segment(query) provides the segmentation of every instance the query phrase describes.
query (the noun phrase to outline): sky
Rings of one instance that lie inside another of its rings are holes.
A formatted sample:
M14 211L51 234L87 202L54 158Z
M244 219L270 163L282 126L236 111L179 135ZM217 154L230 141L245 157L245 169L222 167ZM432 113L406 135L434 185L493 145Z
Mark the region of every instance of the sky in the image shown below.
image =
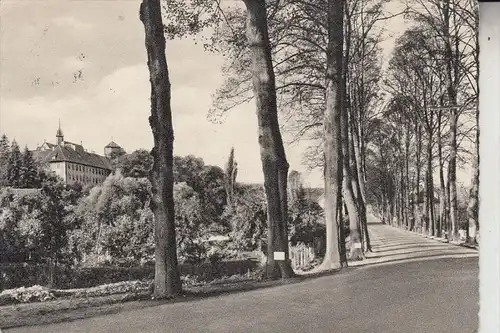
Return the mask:
M44 141L54 142L59 119L67 141L82 143L88 150L103 154L103 147L113 139L128 152L141 148L151 149L152 136L148 121L150 88L144 43L144 29L138 17L139 0L1 0L0 5L0 132L33 149ZM172 105L175 137L174 154L183 156L190 154L203 158L206 164L223 166L233 145L239 167L238 180L244 182L263 182L257 135L257 121L253 101L232 110L223 124L213 124L205 117L212 103L211 97L224 80L220 69L225 59L219 55L206 52L191 39L167 41L167 54L172 86ZM305 143L286 147L290 168L302 172L306 183L311 186L322 186L320 169L309 173L301 161ZM391 22L391 34L401 32L404 26L399 18ZM393 38L384 43L386 58L390 54Z

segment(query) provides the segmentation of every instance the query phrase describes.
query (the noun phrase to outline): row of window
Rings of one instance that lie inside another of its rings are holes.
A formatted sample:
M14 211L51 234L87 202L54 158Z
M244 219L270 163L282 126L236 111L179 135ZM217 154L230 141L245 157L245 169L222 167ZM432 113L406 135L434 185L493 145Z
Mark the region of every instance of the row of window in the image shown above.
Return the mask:
M73 170L82 172L86 172L98 175L107 175L107 171L105 170L92 167L90 167L78 164L68 163L68 170Z
M101 181L97 178L85 176L75 175L68 175L68 180L82 183L86 183L99 184L100 182Z

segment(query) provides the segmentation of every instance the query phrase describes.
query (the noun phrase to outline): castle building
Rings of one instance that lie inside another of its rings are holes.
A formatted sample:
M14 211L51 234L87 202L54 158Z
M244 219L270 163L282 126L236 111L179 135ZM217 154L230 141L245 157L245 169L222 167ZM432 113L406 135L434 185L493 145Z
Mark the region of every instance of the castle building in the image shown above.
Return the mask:
M94 186L103 182L112 171L113 167L110 158L115 153L124 153L123 149L113 141L104 148L105 156L99 155L93 152L89 152L84 148L82 144L77 144L64 140L64 136L60 126L59 127L56 134L56 145L45 141L33 151L33 155L36 160L44 164L57 175L62 178L64 182L68 184L79 183L82 185L89 185Z
M112 140L109 144L104 147L104 153L106 158L111 159L114 157L118 155L121 155L125 153L124 149L118 145L118 144L113 141Z

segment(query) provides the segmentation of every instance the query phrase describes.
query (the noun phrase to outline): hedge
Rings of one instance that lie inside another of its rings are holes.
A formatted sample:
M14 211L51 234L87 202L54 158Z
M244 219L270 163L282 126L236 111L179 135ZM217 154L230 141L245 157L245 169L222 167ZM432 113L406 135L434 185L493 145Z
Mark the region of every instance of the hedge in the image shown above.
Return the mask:
M128 267L110 267L74 268L57 266L55 274L54 288L64 289L81 288L87 288L100 285L125 281L150 279L154 278L154 266ZM21 263L9 263L7 264L0 264L0 290L22 287L28 287L36 285L47 286L49 283L49 265ZM197 276L198 280L208 281L226 276L239 275L254 271L258 266L258 262L251 259L244 260L224 261L213 264L208 263L199 265L193 265L183 264L179 265L181 275L188 276Z

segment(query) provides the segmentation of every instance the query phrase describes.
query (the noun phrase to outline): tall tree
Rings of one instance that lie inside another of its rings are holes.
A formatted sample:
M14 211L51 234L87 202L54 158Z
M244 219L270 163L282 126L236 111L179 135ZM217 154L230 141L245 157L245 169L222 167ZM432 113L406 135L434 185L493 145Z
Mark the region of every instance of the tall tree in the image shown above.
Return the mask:
M302 176L299 171L293 170L289 173L288 177L288 181L289 185L288 184L289 192L289 202L294 203L298 198L299 193L303 190Z
M448 151L448 168L447 172L448 184L449 220L448 237L457 240L459 236L458 232L459 224L456 177L457 171L462 158L460 154L463 149L461 143L465 135L463 128L466 121L462 120L467 111L477 112L477 100L478 94L477 79L478 53L479 49L477 30L478 13L477 4L469 0L411 0L408 7L408 11L412 19L432 32L431 36L439 46L439 54L443 60L440 70L442 74L445 92L443 103L445 116L449 130L447 147Z
M144 149L139 149L129 154L125 154L120 156L113 160L115 168L120 170L121 174L125 177L143 178L147 178L150 172L153 163L152 158L150 152Z
M267 268L266 273L268 278L287 278L294 275L289 256L288 246L287 225L288 220L287 187L288 165L279 126L277 105L275 76L272 62L268 31L266 5L264 0L243 0L247 10L246 29L246 35L250 51L250 56L252 63L252 80L257 112L259 131L259 141L264 179L265 192L267 197L268 223L268 239ZM284 252L285 260L274 260L274 251Z
M235 184L238 170L237 165L234 154L234 147L232 147L225 167L224 183L226 192L227 204L231 206L233 201Z
M20 174L20 183L21 187L26 188L37 188L41 186L40 179L38 173L38 167L34 159L31 151L26 146L22 155L22 166Z
M18 144L14 139L11 145L11 151L9 155L7 170L7 182L9 186L16 187L22 187L21 179L21 175L23 162L23 157Z
M150 175L150 179L152 186L152 195L151 206L155 219L155 273L153 298L173 297L181 293L182 289L178 268L173 190L173 145L174 137L172 121L171 98L171 86L165 52L166 45L163 26L160 0L143 0L140 7L140 18L145 28L145 44L147 53L151 87L151 114L149 121L154 137L154 147L152 151L153 165Z
M341 125L342 68L343 50L343 0L329 0L327 4L327 20L328 34L326 90L326 108L323 121L324 131L324 160L325 202L326 250L322 268L329 269L335 269L340 267L347 261L342 256L343 251L339 245L343 242L342 214L338 211L341 204L342 174Z
M10 151L11 147L10 148L10 143L7 136L3 134L0 139L0 187L2 186L6 186L8 183L7 173L9 162Z

